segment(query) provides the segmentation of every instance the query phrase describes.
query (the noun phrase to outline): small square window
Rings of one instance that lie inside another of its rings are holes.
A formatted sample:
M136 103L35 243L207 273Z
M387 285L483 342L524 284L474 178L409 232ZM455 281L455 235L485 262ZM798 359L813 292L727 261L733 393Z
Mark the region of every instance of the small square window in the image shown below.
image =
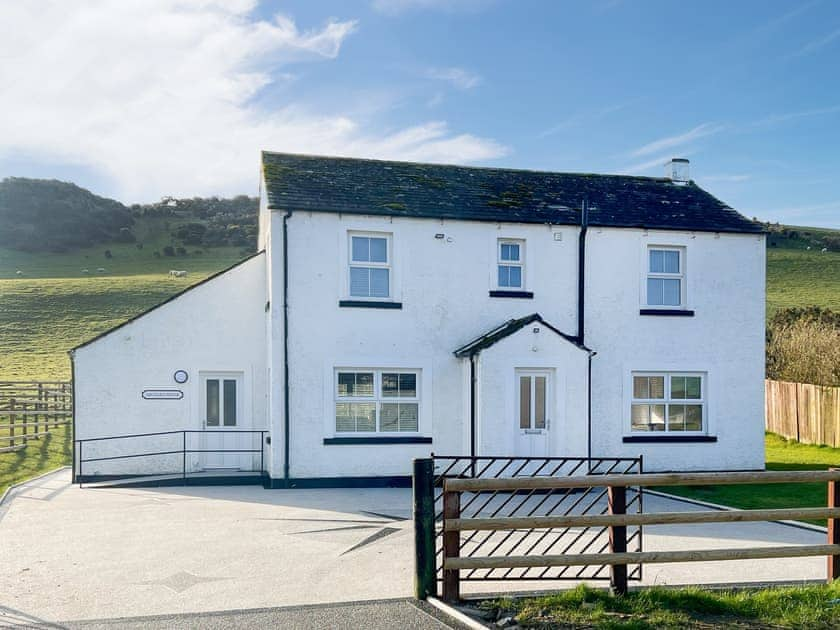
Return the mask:
M682 271L682 258L685 250L679 248L649 248L648 253L648 271L646 279L646 305L657 307L683 307L684 277Z

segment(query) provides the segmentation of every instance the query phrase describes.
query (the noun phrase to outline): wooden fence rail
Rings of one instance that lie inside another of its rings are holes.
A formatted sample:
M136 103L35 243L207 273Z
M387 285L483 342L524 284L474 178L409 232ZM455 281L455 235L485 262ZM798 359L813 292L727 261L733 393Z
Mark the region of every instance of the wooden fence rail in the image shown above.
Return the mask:
M765 380L765 421L767 430L799 442L813 444L823 444L834 447L840 447L840 387L829 387L809 384L770 380Z
M72 388L69 382L52 381L48 382L14 381L0 381L0 453L14 451L25 448L28 441L46 436L57 427L69 424L72 420Z
M637 564L824 556L828 558L827 571L829 582L840 577L840 468L826 471L790 471L719 473L593 475L558 478L541 477L523 478L453 478L444 480L443 548L443 599L456 602L460 596L460 570L597 565L611 566L611 587L615 593L627 593L627 566ZM624 496L628 487L786 483L808 483L828 482L828 505L824 508L788 508L745 510L683 512L654 514L627 514ZM643 552L627 552L626 526L767 521L828 518L828 539L826 544L785 546ZM480 518L464 518L460 513L461 495L466 493L531 491L590 487L608 487L608 508L605 514ZM466 531L495 531L504 530L533 532L553 527L608 527L610 532L609 552L517 555L497 555L460 557L460 535ZM428 592L431 587L426 580L424 588L417 588L417 593ZM418 529L428 535L429 526ZM422 577L418 557L418 580Z

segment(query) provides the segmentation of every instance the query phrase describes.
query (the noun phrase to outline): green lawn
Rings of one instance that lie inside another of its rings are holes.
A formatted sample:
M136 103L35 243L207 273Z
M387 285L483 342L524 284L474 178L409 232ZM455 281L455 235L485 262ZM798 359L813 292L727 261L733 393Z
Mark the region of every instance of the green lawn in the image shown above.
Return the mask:
M804 484L767 484L732 486L704 486L659 488L664 492L738 508L750 509L771 508L821 507L827 506L827 487L825 483L806 483ZM775 434L767 433L765 437L766 451L766 466L768 470L805 470L826 469L833 466L840 466L840 449L823 446L807 445L787 440ZM825 521L813 521L818 524L825 525Z
M0 454L0 496L11 485L68 464L72 461L72 448L71 429L69 425L64 425L51 430L50 434L39 439L29 441L26 448L19 451Z
M534 598L486 600L478 608L490 614L514 617L521 628L583 628L635 630L737 628L742 629L795 628L817 630L840 627L840 608L837 601L840 596L840 581L831 585L715 591L692 587L673 589L654 587L632 592L623 597L612 596L605 591L582 586L569 591Z

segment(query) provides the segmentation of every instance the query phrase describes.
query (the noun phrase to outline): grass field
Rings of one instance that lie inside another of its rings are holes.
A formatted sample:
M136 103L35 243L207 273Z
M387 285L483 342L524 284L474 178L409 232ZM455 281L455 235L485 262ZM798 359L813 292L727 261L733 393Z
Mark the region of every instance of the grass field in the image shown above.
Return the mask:
M29 441L25 449L9 453L0 454L0 496L11 485L71 463L72 454L72 445L71 430L69 425L64 425L51 430L50 434L39 439Z
M125 245L112 247L114 258L107 263L108 274L80 275L84 253L37 255L0 250L0 380L29 380L70 379L70 369L67 350L166 299L173 294L236 262L241 257L239 248L217 248L199 256L159 259ZM187 278L174 279L167 277L170 268L188 270ZM27 269L25 277L8 277L10 268ZM47 274L51 277L32 277Z
M787 248L767 248L767 309L768 317L781 308L815 305L840 311L840 252L822 252L814 249L810 250Z
M673 589L654 587L632 592L623 597L613 596L604 591L582 586L569 591L534 598L485 600L478 608L490 614L515 617L519 628L588 628L610 630L667 630L726 628L750 629L793 628L816 630L840 627L840 606L836 606L840 595L840 582L830 585L824 585L746 590L706 590L696 587Z
M771 508L821 507L827 506L827 485L823 483L806 483L804 484L776 484L733 486L708 486L659 488L664 492L738 508L750 509ZM766 466L768 470L818 470L840 465L840 449L823 446L801 444L767 432L765 437L766 453ZM812 521L817 524L825 525L825 521Z

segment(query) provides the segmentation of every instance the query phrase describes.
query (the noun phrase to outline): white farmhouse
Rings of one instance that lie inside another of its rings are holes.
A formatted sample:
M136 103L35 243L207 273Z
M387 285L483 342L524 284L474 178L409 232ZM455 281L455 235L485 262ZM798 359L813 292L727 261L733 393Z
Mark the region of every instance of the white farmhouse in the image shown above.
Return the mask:
M262 157L259 253L72 351L75 395L75 478L82 481L126 475L173 474L217 479L238 471L253 471L270 487L395 484L407 481L412 459L430 454L623 457L643 455L645 471L763 469L765 242L764 230L688 180L686 160L672 162L666 178L541 172L266 153Z

